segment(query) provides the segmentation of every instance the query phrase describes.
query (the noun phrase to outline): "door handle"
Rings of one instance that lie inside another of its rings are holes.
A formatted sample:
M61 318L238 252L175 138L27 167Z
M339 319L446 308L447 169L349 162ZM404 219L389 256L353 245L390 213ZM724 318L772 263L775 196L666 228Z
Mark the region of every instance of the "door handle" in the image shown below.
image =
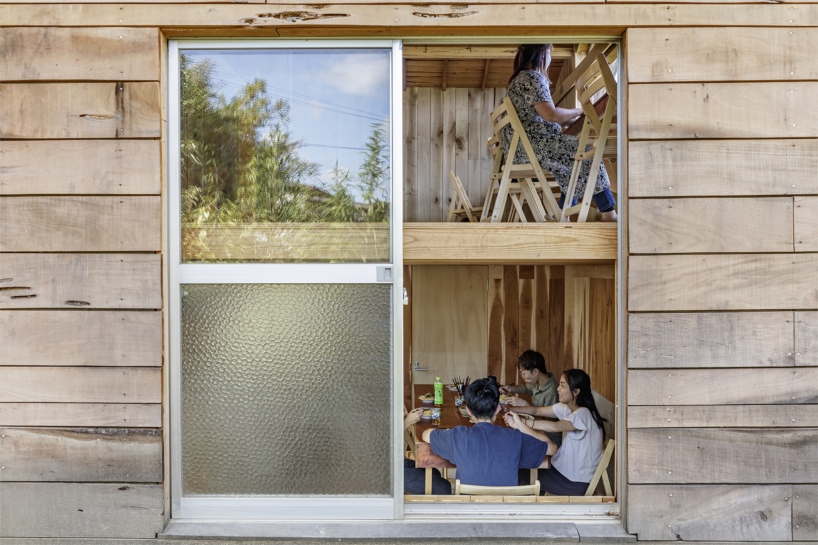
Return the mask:
M419 368L419 362L415 361L414 364L413 370L416 371L427 371L427 369L423 368Z

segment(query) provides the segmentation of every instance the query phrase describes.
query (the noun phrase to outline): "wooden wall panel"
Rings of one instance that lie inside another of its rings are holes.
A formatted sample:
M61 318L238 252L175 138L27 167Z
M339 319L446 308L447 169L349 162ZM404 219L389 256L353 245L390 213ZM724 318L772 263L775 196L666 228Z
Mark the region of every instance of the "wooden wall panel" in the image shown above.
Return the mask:
M751 313L682 313L632 314L628 316L628 368L689 368L712 367L771 367L795 365L795 347L793 341L793 312L757 312Z
M757 81L777 80L786 81L818 79L818 62L810 52L818 48L818 29L756 28L711 28L676 29L636 28L629 30L629 47L631 53L628 58L630 83L648 82Z
M115 311L111 312L37 311L19 311L0 312L0 346L4 347L0 365L35 366L161 366L163 362L162 347L162 313L153 311L147 312Z
M418 190L417 177L418 159L418 143L416 139L417 115L417 88L409 88L404 91L404 106L403 110L404 122L404 222L418 222L417 214Z
M62 367L0 367L0 402L85 403L161 403L161 370L157 368L101 368L79 367L66 368Z
M0 294L0 308L137 308L158 309L162 307L161 286L161 256L157 254L5 254L0 262L0 278L7 279Z
M818 197L812 197L796 196L794 199L794 251L813 252L818 251Z
M628 471L630 484L682 484L686 483L717 484L762 484L813 483L818 481L818 464L813 463L818 457L818 429L791 430L775 429L724 429L630 429L628 435Z
M504 369L502 383L517 383L517 364L519 355L525 348L521 350L519 332L519 307L518 266L503 266L504 313L503 327L504 339Z
M796 254L786 255L765 254L727 255L632 256L629 260L629 278L628 307L630 311L736 310L810 309L818 307L818 285L815 281L815 272L818 268L818 254Z
M633 199L629 204L630 227L629 232L630 252L652 254L660 253L785 252L793 250L793 197L771 197L767 198L741 198Z
M0 138L38 139L51 138L160 138L159 85L154 82L110 82L106 83L56 83L0 84Z
M756 82L752 83L715 83L693 84L680 83L658 84L635 84L629 86L630 102L641 106L629 110L629 139L705 138L790 138L818 136L818 110L812 106L818 101L818 82Z
M657 370L630 370L629 375L628 405L711 405L764 404L774 405L787 404L818 403L818 368L803 368L725 369L679 369Z
M488 295L487 299L488 309L488 333L487 376L494 375L498 377L501 382L508 382L504 376L504 352L503 347L504 339L503 332L504 312L503 267L499 265L489 265L488 270Z
M0 200L0 251L5 252L104 252L157 251L161 249L160 232L161 209L159 196L67 197L5 197Z
M0 481L97 482L162 482L162 440L160 430L150 430L99 428L70 429L60 428L0 428L4 436L0 444L0 450L5 468L0 475Z
M0 403L0 426L25 426L92 427L116 427L157 428L161 427L162 406L158 404L115 404L93 403Z
M614 279L605 279L591 278L589 282L589 326L590 342L589 357L585 369L592 378L593 389L610 401L616 400L617 382L616 323L616 285Z
M705 405L701 406L628 406L627 428L721 428L725 427L770 428L785 428L818 427L818 405L737 405L733 406L717 405Z
M818 312L797 312L794 314L795 324L795 364L799 366L814 366L818 365Z
M638 141L629 143L629 197L737 196L786 195L818 192L818 140L784 140L710 140Z
M818 541L818 485L802 485L793 487L792 524L793 540Z
M98 140L46 140L42 141L4 141L0 155L0 171L3 175L3 182L0 186L0 195L69 194L147 194L159 195L160 191L160 145L159 141L139 140L102 141Z
M0 483L0 495L15 500L5 502L0 512L0 537L9 538L37 536L44 537L119 538L140 538L153 539L164 527L162 485L114 484L42 483Z
M0 81L77 80L107 80L120 81L159 80L159 36L156 28L42 28L6 28L0 38L0 49L5 53L0 58Z

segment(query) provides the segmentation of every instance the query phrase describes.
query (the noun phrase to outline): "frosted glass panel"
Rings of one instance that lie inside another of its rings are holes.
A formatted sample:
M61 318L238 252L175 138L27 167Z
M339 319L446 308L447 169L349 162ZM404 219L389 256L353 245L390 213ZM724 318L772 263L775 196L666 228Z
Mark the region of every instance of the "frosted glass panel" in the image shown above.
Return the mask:
M391 285L373 284L339 285L186 285L182 285L182 495L392 495L390 445L391 355Z

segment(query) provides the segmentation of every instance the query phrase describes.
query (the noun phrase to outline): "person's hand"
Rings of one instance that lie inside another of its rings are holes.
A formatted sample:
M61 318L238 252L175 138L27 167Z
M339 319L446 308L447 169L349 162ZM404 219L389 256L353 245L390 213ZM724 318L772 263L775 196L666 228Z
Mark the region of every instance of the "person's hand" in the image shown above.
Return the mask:
M506 422L509 427L513 429L517 429L518 430L524 425L520 417L517 413L513 412L508 412L506 415Z
M517 407L527 406L530 404L523 399L515 395L515 396L507 398L508 405L510 406Z
M500 393L503 394L509 394L511 393L510 386L504 385L499 388Z
M408 413L404 420L404 428L407 428L412 425L416 423L420 420L424 410L424 408L416 408Z

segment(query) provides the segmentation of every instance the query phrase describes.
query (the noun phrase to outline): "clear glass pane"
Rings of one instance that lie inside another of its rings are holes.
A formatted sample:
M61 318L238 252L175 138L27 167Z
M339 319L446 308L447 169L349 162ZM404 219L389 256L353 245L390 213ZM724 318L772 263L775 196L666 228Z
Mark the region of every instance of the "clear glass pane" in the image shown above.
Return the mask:
M389 223L391 195L390 142L390 49L253 49L249 50L189 50L181 53L181 230L182 262L390 262Z
M390 447L391 441L390 413L392 353L391 334L391 285L375 284L337 285L182 285L182 495L391 495Z

